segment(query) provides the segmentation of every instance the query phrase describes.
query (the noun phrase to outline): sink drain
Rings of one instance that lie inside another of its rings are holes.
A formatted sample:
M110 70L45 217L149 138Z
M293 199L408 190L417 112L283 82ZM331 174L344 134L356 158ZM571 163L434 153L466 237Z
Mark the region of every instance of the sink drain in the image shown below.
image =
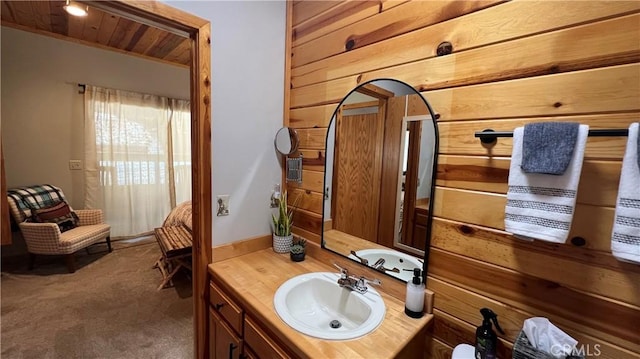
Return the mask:
M339 322L341 321L336 320L332 320L330 323L330 327L334 329L340 328L343 325Z

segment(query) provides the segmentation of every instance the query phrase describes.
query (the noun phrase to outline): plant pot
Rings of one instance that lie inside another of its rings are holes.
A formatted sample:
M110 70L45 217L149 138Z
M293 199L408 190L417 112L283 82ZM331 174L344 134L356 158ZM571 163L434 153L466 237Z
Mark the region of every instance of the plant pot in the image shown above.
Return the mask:
M274 234L273 235L273 250L277 253L285 253L289 252L292 244L293 236L294 235L284 236L278 236Z
M290 259L295 262L300 262L304 260L305 258L305 253L299 253L293 254L295 253L290 253Z

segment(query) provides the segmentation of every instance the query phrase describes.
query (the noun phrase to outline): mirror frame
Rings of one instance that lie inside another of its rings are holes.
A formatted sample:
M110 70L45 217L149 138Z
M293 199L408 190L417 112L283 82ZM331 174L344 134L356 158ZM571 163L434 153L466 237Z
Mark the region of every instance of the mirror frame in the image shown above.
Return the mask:
M423 260L422 277L423 283L426 283L426 279L428 270L430 247L432 232L432 225L434 216L433 212L434 208L436 182L438 170L439 143L438 120L440 116L436 114L426 98L417 90L412 86L400 80L389 78L376 78L359 84L345 95L335 108L329 123L325 140L325 149L328 142L330 133L329 129L335 120L338 111L348 97L355 92L362 86L378 81L389 81L398 83L414 90L415 94L419 95L422 99L427 108L432 119L434 134L434 152L433 157L431 183L429 207L429 211L427 219L425 245ZM323 203L322 217L321 248L343 256L342 255L326 247L324 239L325 225L325 207ZM324 164L324 175L323 188L327 189L327 163L329 160L325 155ZM402 280L385 272L381 272L386 275L402 282ZM365 266L362 262L352 260L356 263ZM397 250L394 247L389 249Z
M282 155L287 156L295 153L298 149L300 141L297 131L293 128L289 127L281 127L276 133L274 140L274 144L276 151ZM278 146L278 138L283 131L287 131L289 135L290 145L290 151L287 153L283 152Z

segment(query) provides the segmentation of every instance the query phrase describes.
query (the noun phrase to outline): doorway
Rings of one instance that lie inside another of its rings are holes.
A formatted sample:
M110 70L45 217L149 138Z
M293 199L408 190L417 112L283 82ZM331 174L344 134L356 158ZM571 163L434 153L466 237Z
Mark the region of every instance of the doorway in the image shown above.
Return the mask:
M212 216L211 205L211 116L210 105L211 99L210 58L211 54L210 43L210 25L208 21L158 2L131 1L82 1L88 5L119 16L189 38L191 43L190 77L192 165L193 253L193 270L192 277L194 316L194 355L199 358L206 356L207 315L206 311L207 285L207 266L211 261L211 240L212 236L211 221ZM5 174L3 169L1 179L5 184Z

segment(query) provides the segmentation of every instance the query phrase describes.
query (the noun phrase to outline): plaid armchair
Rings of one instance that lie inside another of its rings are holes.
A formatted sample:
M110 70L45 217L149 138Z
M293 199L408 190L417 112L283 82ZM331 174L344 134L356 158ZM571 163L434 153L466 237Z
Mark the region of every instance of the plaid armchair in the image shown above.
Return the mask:
M74 253L97 242L106 241L109 252L111 252L110 231L110 226L104 222L102 210L94 209L72 210L69 206L60 188L50 185L33 186L8 189L8 199L11 215L20 228L30 256L29 269L33 268L35 261L36 255L64 255L69 272L73 273L75 269Z

